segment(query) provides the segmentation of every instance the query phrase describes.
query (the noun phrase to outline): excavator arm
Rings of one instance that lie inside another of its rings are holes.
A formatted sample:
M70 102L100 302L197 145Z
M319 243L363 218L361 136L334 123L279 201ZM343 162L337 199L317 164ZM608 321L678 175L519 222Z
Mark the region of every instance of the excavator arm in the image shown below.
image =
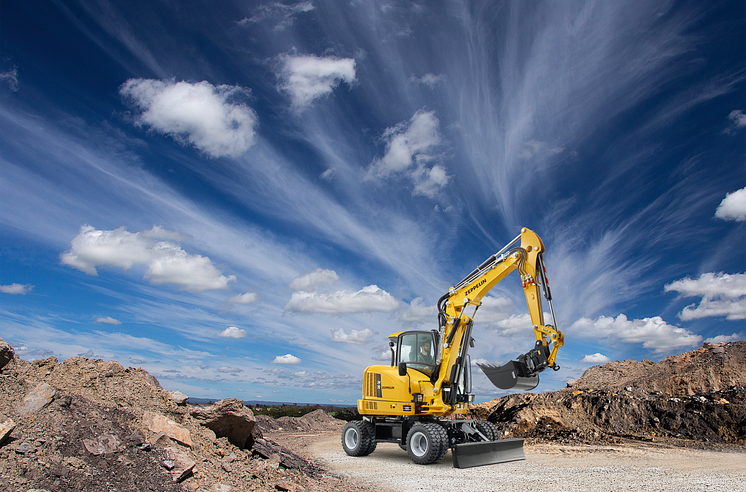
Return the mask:
M524 227L520 235L488 259L447 292L438 302L440 334L442 338L438 378L434 386L448 391L448 396L444 394L443 403L453 405L457 400L456 385L466 370L468 349L471 341L472 320L481 303L481 299L496 285L515 270L519 271L536 339L534 348L502 366L478 364L492 382L501 389L532 389L538 385L538 374L547 368L560 369L556 364L557 350L564 345L564 336L557 328L552 302L552 298L543 261L544 246L537 234ZM544 296L550 307L552 322L547 324L544 319L543 305L540 296ZM465 313L470 306L474 308L470 316Z

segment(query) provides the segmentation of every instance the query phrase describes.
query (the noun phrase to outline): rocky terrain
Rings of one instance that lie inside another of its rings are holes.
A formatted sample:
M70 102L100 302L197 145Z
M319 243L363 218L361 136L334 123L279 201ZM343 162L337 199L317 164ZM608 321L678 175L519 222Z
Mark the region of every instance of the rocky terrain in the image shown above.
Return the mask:
M182 392L166 392L154 377L142 369L124 368L119 363L75 357L60 363L53 357L28 363L14 355L11 347L0 338L0 491L42 491L135 492L158 491L223 492L258 491L337 491L366 492L365 488L346 483L324 470L317 464L262 436L261 426L271 429L290 424L259 416L258 423L251 411L236 399L222 400L212 405L190 405ZM321 410L294 420L288 428L299 429L333 428L341 425Z
M11 347L0 338L0 490L16 492L61 491L123 492L148 491L232 492L253 491L336 491L367 492L371 489L333 474L307 451L320 439L333 442L335 451L343 423L319 409L298 418L255 415L237 399L226 399L210 405L192 405L181 392L166 392L148 372L113 362L76 357L60 362L53 357L29 363L14 355ZM743 449L746 442L746 341L715 345L705 344L699 349L655 362L620 361L592 367L579 380L568 382L568 388L542 394L520 393L471 407L472 417L494 421L504 437L526 437L528 445L602 444L654 442L677 446Z
M540 394L520 393L472 406L472 417L493 421L505 437L523 437L532 442L554 442L558 443L643 441L692 446L743 446L746 442L746 342L734 342L716 345L705 344L697 350L665 358L659 363L648 361L617 361L590 368L577 381L570 381L566 389Z

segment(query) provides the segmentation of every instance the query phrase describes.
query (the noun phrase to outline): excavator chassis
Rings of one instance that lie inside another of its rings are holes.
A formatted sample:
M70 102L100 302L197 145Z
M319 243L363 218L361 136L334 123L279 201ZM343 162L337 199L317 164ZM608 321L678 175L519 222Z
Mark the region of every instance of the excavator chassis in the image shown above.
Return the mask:
M451 448L454 468L468 468L526 459L522 448L524 439L498 439L499 433L492 423L467 419L409 419L378 417L347 423L342 434L342 445L349 456L364 456L374 452L377 442L386 442L397 443L402 449L406 449L410 457L416 464L430 464L440 461Z

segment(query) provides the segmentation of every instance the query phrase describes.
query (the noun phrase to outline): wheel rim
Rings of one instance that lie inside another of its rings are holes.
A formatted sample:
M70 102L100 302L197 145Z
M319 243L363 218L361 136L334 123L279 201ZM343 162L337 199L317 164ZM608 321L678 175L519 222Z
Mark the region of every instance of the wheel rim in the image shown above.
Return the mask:
M427 453L428 449L428 442L427 438L424 433L418 431L413 434L409 442L409 446L413 454L418 457L422 457Z
M348 449L355 449L357 446L359 440L359 436L357 431L355 428L351 428L346 431L345 436L345 444Z

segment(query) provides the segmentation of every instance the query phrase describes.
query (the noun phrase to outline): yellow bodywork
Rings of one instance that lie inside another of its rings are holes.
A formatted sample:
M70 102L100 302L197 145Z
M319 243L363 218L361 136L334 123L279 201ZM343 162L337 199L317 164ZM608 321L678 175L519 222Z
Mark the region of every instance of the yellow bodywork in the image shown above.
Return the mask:
M564 344L563 334L554 327L545 325L539 287L536 281L539 274L536 270L540 264L538 257L545 249L540 238L531 230L523 228L520 237L520 250L501 256L482 271L478 269L457 286L450 288L445 306L446 324L441 328L440 347L440 363L437 378L432 382L429 376L413 368L407 368L407 375L400 376L397 366L372 365L366 369L363 381L363 398L357 402L359 414L371 416L387 416L428 415L438 417L463 414L467 412L468 404L463 401L452 406L443 402L443 386L450 387L455 383L448 380L464 343L464 334L472 319L465 313L467 306L479 307L483 297L496 285L514 270L521 267L521 280L536 338L544 347L553 342L548 359L550 367L554 367L557 350ZM395 340L399 333L391 334L390 339Z

